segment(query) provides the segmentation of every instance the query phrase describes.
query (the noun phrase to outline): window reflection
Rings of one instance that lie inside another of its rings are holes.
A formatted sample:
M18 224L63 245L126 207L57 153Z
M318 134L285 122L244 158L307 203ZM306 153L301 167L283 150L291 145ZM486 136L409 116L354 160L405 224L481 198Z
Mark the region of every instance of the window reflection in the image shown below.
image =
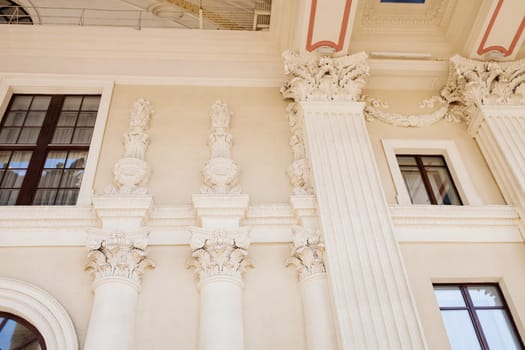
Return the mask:
M0 312L0 350L45 350L46 348L45 343L42 336L35 327L25 320L10 313Z

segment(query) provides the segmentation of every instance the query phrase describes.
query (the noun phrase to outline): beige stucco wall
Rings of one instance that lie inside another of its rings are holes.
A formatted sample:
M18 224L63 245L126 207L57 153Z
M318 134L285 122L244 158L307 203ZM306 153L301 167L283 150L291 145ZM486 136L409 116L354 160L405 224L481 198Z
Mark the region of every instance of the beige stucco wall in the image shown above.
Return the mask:
M478 282L499 283L522 339L525 339L525 274L525 244L482 243L472 244L433 243L427 244L407 243L401 245L401 251L424 332L430 349L440 350L451 349L433 291L432 283L459 283Z
M150 131L151 141L146 157L153 170L149 188L156 204L161 205L191 204L191 194L199 192L202 185L201 168L209 158L208 138L210 131L210 119L208 114L212 104L219 99L227 103L234 115L231 121L231 133L233 137L232 157L241 167L240 185L243 192L250 195L252 203L286 202L291 191L286 169L291 162L291 153L288 143L288 125L284 102L277 88L190 87L186 86L131 86L117 85L114 89L95 182L95 191L100 194L112 181L112 166L121 157L123 150L121 143L122 134L126 132L130 109L136 99L143 97L151 101L155 107L156 112L152 118Z
M474 139L467 134L467 128L465 123L460 123L441 121L431 126L418 128L397 127L375 120L366 124L387 200L389 204L393 205L397 204L396 197L396 192L384 151L382 141L386 139L437 140L450 140L454 141L472 183L481 198L483 204L505 204L504 200L488 167ZM419 102L432 96L427 93L414 91L403 92L383 91L369 91L365 93L380 98L390 105L389 111L406 114L422 114L431 112L436 109L419 109Z

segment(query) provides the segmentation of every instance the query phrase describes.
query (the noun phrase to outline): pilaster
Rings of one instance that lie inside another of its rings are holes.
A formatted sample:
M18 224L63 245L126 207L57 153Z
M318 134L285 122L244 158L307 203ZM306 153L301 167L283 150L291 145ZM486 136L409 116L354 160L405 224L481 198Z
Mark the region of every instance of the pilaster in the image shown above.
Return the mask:
M304 118L306 149L310 161L326 250L325 258L328 272L341 349L422 349L426 347L415 310L397 243L394 236L389 212L368 136L363 113L364 104L360 100L361 90L366 82L368 67L365 54L334 58L326 57L316 58L287 54L285 58L285 70L292 75L282 88L283 96L292 98L299 103L300 111Z

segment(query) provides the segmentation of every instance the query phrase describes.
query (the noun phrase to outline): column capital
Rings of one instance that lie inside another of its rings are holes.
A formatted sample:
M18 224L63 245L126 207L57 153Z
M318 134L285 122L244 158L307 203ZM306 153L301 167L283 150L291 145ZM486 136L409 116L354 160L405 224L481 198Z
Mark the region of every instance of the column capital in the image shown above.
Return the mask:
M93 277L96 284L108 278L120 278L130 282L138 288L140 286L145 269L149 267L155 268L153 261L147 257L146 249L148 241L148 233L144 228L127 234L122 232L109 232L101 230L91 230L88 234L88 239L87 246L90 250L85 268Z
M284 98L291 98L297 102L306 101L358 101L361 96L361 91L366 83L369 72L369 66L367 60L368 56L363 52L352 55L337 57L320 56L316 54L308 53L300 53L292 51L285 51L282 56L284 61L284 67L285 73L289 76L282 87L281 92Z
M479 61L469 59L456 55L450 59L449 77L446 85L441 91L441 97L450 104L450 113L460 116L468 123L475 117L477 108L489 105L525 105L525 60L509 62Z
M324 258L325 247L321 239L321 232L317 229L307 228L300 226L293 226L293 239L292 256L287 260L287 266L294 265L299 273L299 277L301 281L313 275L326 273Z
M191 227L192 235L190 244L192 251L192 256L187 267L193 268L196 275L201 282L210 277L217 276L229 276L237 278L241 280L247 268L253 267L248 257L248 249L250 244L249 235L249 228L244 227L236 229L205 229L197 227Z

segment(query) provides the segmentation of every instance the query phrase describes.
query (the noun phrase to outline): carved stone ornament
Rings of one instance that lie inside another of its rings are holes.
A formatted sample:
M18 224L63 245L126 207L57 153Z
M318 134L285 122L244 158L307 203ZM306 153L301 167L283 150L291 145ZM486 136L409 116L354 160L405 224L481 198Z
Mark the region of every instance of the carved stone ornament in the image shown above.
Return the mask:
M154 263L146 255L146 248L148 240L147 234L140 234L133 237L120 232L106 233L94 232L90 233L87 245L90 250L85 268L93 277L96 280L108 277L120 277L128 279L140 285L144 271L148 267L155 267Z
M469 122L477 109L484 105L525 105L525 60L510 62L478 61L467 59L456 55L450 59L449 77L446 85L441 91L441 97L450 104L450 113Z
M240 168L235 161L231 160L231 154L232 138L230 133L228 132L230 123L231 113L225 103L221 101L217 101L211 106L210 116L212 124L212 128L208 143L211 151L211 156L210 160L206 162L202 171L205 186L201 190L202 193L214 193L218 194L239 193L241 192L237 185L240 173Z
M288 167L287 172L293 187L293 194L297 195L306 194L312 194L313 190L311 176L311 170L309 160L307 159L304 141L304 127L303 118L297 107L297 103L290 103L287 108L289 125L291 134L289 144L291 148L293 156L293 163Z
M293 99L297 102L306 101L358 101L369 74L369 67L367 61L368 56L364 53L360 53L348 56L336 57L319 56L313 53L299 53L292 51L285 51L282 56L284 61L284 66L285 74L291 75L281 88L281 92L284 98L289 98Z
M294 265L298 271L300 280L312 275L319 273L325 273L326 269L324 259L325 245L322 243L320 231L313 229L300 226L295 226L293 229L293 241L292 256L287 261L287 266Z
M193 268L196 275L201 281L209 277L220 275L233 276L242 279L246 269L253 266L248 257L248 249L250 244L249 235L249 230L244 228L229 230L195 228L192 231L191 243L192 257L188 265L189 268Z
M422 101L419 108L434 108L436 103L443 105L439 109L431 113L426 114L408 115L397 113L388 112L389 105L380 99L369 96L363 96L366 103L364 110L365 117L367 121L372 121L377 120L390 125L402 127L424 127L429 126L443 120L454 122L461 122L461 119L456 115L449 113L449 104L439 96L434 96L427 100Z
M151 171L150 167L145 160L145 153L150 141L149 135L145 132L149 127L149 123L151 116L154 112L153 106L150 102L140 98L135 103L131 111L129 123L129 131L123 135L122 141L125 147L124 156L113 166L114 182L114 186L106 191L108 193L131 194L146 194L147 190L146 185L150 175Z

